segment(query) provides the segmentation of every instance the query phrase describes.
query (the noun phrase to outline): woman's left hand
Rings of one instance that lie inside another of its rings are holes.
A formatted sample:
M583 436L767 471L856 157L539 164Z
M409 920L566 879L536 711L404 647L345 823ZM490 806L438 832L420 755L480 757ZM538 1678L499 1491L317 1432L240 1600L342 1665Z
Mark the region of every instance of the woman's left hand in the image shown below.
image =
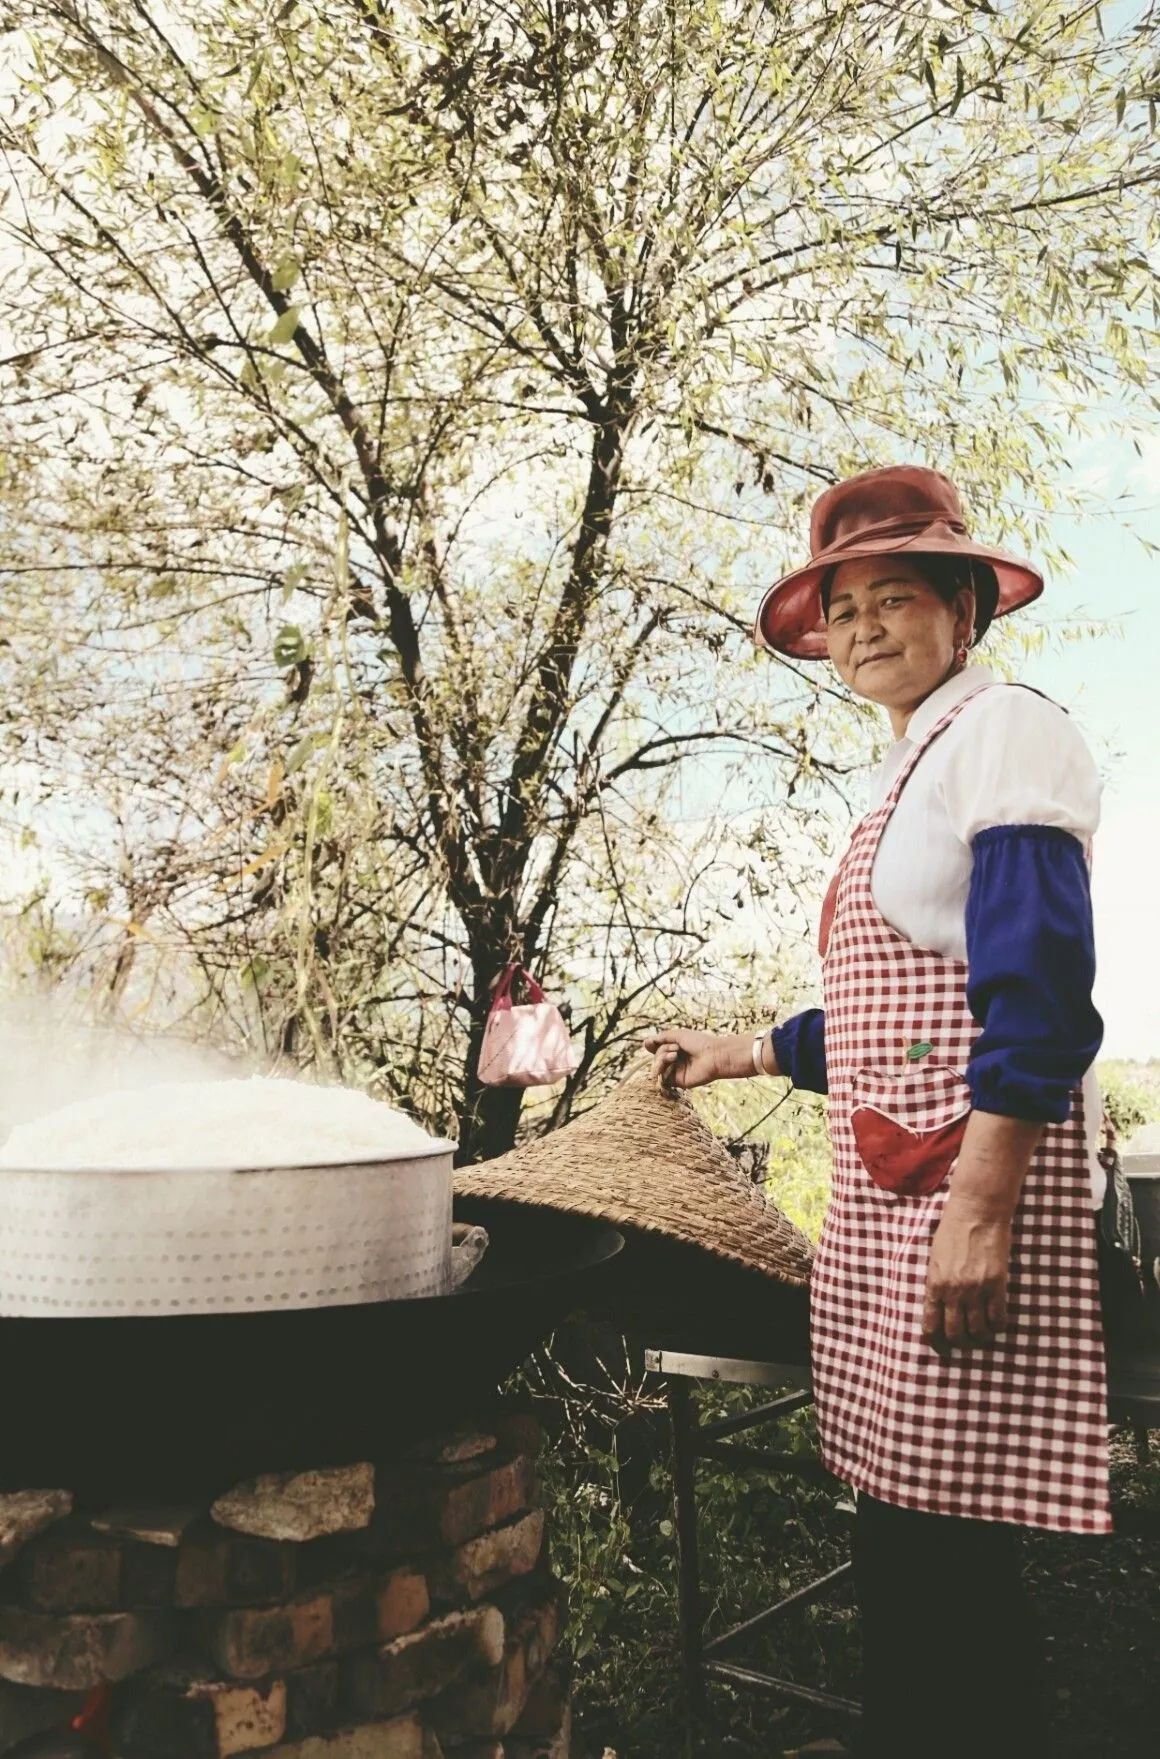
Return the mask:
M992 1208L961 1200L950 1194L932 1242L925 1294L922 1332L924 1340L944 1356L952 1347L990 1344L1007 1323L1007 1291L1012 1228L1010 1217L996 1216Z

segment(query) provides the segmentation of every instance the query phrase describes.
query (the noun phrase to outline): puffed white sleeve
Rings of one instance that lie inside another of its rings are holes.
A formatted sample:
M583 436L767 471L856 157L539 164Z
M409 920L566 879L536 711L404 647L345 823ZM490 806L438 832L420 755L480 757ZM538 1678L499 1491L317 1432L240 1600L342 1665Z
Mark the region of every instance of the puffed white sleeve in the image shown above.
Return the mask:
M940 791L953 831L967 847L981 830L1002 825L1047 826L1070 832L1087 846L1099 823L1101 782L1094 759L1070 716L1061 707L1026 687L1008 684L983 690L958 719L955 738L942 769Z

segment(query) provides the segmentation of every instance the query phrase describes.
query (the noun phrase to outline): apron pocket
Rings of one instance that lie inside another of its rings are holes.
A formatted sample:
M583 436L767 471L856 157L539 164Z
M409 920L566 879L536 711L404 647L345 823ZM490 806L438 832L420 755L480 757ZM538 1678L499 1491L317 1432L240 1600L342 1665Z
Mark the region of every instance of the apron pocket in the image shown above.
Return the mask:
M943 1066L923 1067L917 1064L900 1074L886 1075L871 1069L858 1070L852 1081L850 1123L858 1153L873 1184L898 1195L927 1195L943 1185L959 1154L971 1106L970 1091L960 1072Z

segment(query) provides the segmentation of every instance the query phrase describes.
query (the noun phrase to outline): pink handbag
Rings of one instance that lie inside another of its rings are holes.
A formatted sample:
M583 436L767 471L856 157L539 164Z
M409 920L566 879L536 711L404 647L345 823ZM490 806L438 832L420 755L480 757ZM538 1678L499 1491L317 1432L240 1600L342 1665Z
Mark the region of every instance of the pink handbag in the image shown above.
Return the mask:
M485 1026L479 1062L479 1078L482 1084L500 1087L523 1087L552 1084L576 1072L581 1059L571 1040L566 1023L557 1008L546 999L538 983L518 964L508 965L499 979ZM517 977L521 977L531 1001L525 1005L513 1005L512 990Z

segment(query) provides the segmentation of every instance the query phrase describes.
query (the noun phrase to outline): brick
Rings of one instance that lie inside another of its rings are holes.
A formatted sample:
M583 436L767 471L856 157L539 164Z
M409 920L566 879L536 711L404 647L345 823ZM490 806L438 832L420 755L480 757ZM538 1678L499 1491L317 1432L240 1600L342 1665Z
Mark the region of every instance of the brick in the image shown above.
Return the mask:
M482 1673L475 1672L446 1690L429 1708L428 1715L440 1738L454 1752L466 1738L484 1731L502 1735L513 1724L522 1709L527 1689L526 1669L522 1652L517 1650Z
M442 1495L438 1537L444 1545L457 1546L529 1509L536 1500L536 1476L533 1462L521 1456L494 1467L486 1473L450 1488Z
M263 1749L281 1741L286 1731L287 1691L285 1681L276 1680L261 1687L243 1687L230 1683L217 1683L194 1689L194 1697L208 1703L212 1710L216 1740L216 1759L229 1759L233 1756Z
M533 1743L547 1741L557 1736L569 1717L570 1697L570 1681L568 1669L554 1654L531 1687L523 1710L512 1730L512 1736Z
M496 1436L484 1430L461 1429L442 1435L425 1438L406 1449L403 1457L408 1460L429 1464L461 1465L493 1452L498 1444Z
M523 1713L533 1684L541 1672L559 1636L562 1597L557 1583L544 1584L537 1599L529 1603L509 1625L503 1657L486 1671L465 1678L430 1707L429 1720L444 1743L488 1733L506 1737Z
M58 1521L70 1514L73 1506L72 1493L60 1490L22 1490L0 1496L0 1570L6 1567L28 1543Z
M374 1468L368 1463L331 1467L296 1473L267 1474L235 1487L213 1503L210 1515L219 1524L251 1536L298 1543L337 1533L364 1530L371 1522L375 1505Z
M498 1459L488 1456L483 1470L477 1460L458 1465L397 1464L379 1471L376 1487L376 1513L370 1526L361 1533L336 1535L308 1543L296 1552L300 1583L323 1582L350 1570L365 1570L368 1564L408 1560L434 1550L453 1548L538 1506L535 1466L529 1458L504 1456Z
M337 1584L333 1590L334 1609L335 1649L340 1652L359 1647L381 1644L415 1629L428 1615L430 1604L425 1576L405 1566L382 1576Z
M426 1578L412 1570L404 1569L392 1573L380 1586L376 1601L377 1637L380 1642L386 1643L413 1630L423 1622L431 1608Z
M126 1610L173 1607L176 1601L177 1552L157 1544L128 1541L122 1545L121 1604Z
M348 1720L388 1716L445 1691L467 1670L479 1664L494 1667L502 1661L504 1650L504 1619L498 1607L486 1606L450 1614L373 1652L353 1654L343 1662L341 1670L343 1708Z
M199 1517L199 1510L189 1505L120 1505L110 1508L91 1518L91 1526L96 1531L117 1538L135 1540L147 1545L177 1550L185 1534Z
M278 1746L266 1750L263 1759L443 1759L437 1740L425 1729L417 1716L408 1715Z
M212 1679L199 1666L186 1666L157 1671L114 1706L114 1739L119 1759L214 1759L232 1759L236 1755L260 1751L284 1738L286 1721L286 1685L280 1680L257 1687Z
M106 1536L79 1531L71 1524L57 1529L28 1548L20 1560L18 1571L22 1598L33 1609L46 1612L116 1611L121 1605L122 1548L118 1542Z
M514 1625L514 1640L522 1646L527 1658L528 1672L531 1679L538 1678L555 1649L563 1629L566 1609L566 1597L562 1585L550 1579L541 1594Z
M504 1743L504 1759L570 1759L572 1748L572 1718L570 1706L566 1706L559 1726L555 1733L537 1738L525 1738L516 1733L506 1739Z
M271 1541L241 1537L214 1530L207 1525L182 1541L177 1560L175 1595L177 1605L190 1608L262 1606L286 1601L293 1595L296 1585L295 1546Z
M390 1563L400 1563L406 1555L415 1551L415 1547L387 1546L371 1528L362 1533L335 1535L293 1547L296 1584L299 1592L314 1587L325 1587L344 1577L354 1575L363 1576Z
M286 1739L300 1742L304 1737L332 1732L340 1720L339 1665L337 1659L329 1659L288 1673L286 1677Z
M485 1470L466 1473L456 1468L397 1467L380 1475L376 1516L368 1540L379 1555L401 1557L434 1548L456 1547L532 1508L537 1502L534 1462L522 1456L497 1461Z
M541 1448L543 1436L541 1424L531 1412L509 1409L496 1414L493 1425L499 1445L509 1453L535 1458Z
M334 1649L334 1607L332 1594L323 1592L276 1607L247 1608L198 1614L196 1626L198 1641L222 1672L235 1679L254 1680L271 1673L297 1668L330 1655Z
M70 1692L13 1685L0 1680L0 1753L5 1753L15 1743L46 1732L63 1729L84 1706L89 1695L86 1690Z
M545 1517L543 1510L533 1510L528 1514L468 1541L449 1554L439 1557L437 1565L429 1570L433 1589L440 1598L478 1600L495 1589L532 1572L539 1561L543 1544Z
M90 1689L103 1681L116 1682L160 1660L172 1650L175 1633L174 1622L161 1613L121 1613L57 1616L0 1607L0 1676L16 1684L53 1687L71 1691Z
M189 1680L201 1670L179 1668L171 1675L148 1678L136 1684L133 1691L114 1699L111 1731L119 1759L172 1759L180 1753L182 1759L218 1759L214 1711L208 1700L192 1698L187 1691Z

